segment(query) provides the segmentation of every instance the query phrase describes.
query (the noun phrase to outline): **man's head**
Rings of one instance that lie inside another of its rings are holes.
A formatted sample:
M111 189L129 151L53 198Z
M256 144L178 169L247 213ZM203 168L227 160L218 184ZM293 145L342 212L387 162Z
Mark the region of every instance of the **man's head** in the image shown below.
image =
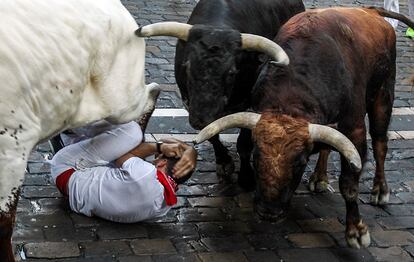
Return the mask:
M185 182L191 177L192 173L192 172L187 173L186 175L180 178L174 178L173 175L173 168L175 165L180 159L181 158L167 157L163 155L159 155L154 161L154 164L157 169L167 175L173 178L174 180L177 184L181 184Z

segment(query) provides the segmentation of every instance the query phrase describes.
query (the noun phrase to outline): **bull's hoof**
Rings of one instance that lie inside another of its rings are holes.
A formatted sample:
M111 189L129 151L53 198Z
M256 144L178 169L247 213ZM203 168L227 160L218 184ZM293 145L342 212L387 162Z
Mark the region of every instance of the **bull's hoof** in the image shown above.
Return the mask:
M389 191L382 193L379 191L376 192L372 191L371 193L371 197L370 201L372 205L384 205L388 203L389 202L389 198L390 194Z
M362 247L367 247L370 245L371 241L369 231L367 225L360 221L358 225L356 226L352 226L346 233L346 240L349 247L360 249Z
M224 163L220 163L222 164L217 163L216 166L216 173L219 179L230 183L234 182L232 176L232 175L234 172L235 168L233 160L228 161L230 162Z
M388 203L390 194L388 187L385 183L380 184L382 183L375 184L375 182L372 190L371 193L371 204L376 205L384 205Z
M320 179L314 172L309 179L309 190L312 192L319 192L317 193L327 192L329 188L329 183L327 179L320 180Z

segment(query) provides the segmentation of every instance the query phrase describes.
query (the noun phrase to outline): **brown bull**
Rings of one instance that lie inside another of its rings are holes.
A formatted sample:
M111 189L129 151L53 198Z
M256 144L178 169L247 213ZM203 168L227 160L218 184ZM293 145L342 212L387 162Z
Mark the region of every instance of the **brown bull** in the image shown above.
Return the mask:
M226 128L239 126L253 129L254 150L253 152L257 183L255 202L256 211L264 218L277 219L284 213L296 188L299 184L310 154L317 152L323 144L336 148L341 154L341 175L339 181L340 191L346 202L346 239L349 245L356 248L369 246L370 241L369 230L360 217L358 206L358 186L362 162L366 160L366 129L364 118L368 112L376 169L373 190L373 196L381 203L387 202L389 193L384 174L384 163L387 150L387 131L391 115L394 96L396 43L395 31L381 16L394 17L412 26L411 22L401 15L374 8L331 8L310 10L292 17L281 29L274 40L286 51L291 63L287 66L269 62L264 66L253 90L253 109L263 115L251 113L231 115L216 121L201 131L195 142L199 143ZM328 127L335 124L338 130Z

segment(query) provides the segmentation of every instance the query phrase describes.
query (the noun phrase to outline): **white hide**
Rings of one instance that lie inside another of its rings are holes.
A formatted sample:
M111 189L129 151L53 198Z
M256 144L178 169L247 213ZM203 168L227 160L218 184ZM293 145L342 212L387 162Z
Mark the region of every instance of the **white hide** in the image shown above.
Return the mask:
M145 45L144 40L135 36L134 32L138 27L134 19L118 0L1 0L0 5L0 183L0 212L7 211L12 189L20 186L29 154L35 144L65 129L83 125L104 118L117 123L126 122L138 118L154 106L154 90L150 92L157 84L145 86L144 71Z

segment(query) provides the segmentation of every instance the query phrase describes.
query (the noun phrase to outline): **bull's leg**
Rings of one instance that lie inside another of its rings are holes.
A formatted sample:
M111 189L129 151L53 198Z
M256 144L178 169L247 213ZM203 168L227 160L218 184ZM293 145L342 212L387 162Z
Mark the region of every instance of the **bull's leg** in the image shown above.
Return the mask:
M8 211L0 211L0 261L5 262L11 262L15 261L14 258L11 240L12 235L13 231L13 227L15 220L17 202L18 196L18 192L16 191L12 194L12 198L11 202L8 206Z
M229 182L231 182L231 176L233 173L235 168L233 160L230 155L229 157L228 150L219 140L219 135L216 135L209 139L210 143L212 143L214 149L216 160L216 172L219 179L223 179Z
M328 181L327 170L327 164L330 151L329 149L321 149L319 155L318 160L314 171L309 180L309 190L313 192L323 192L327 191L329 183Z
M340 192L345 200L346 206L346 230L345 234L348 245L355 248L366 247L370 245L370 237L367 225L363 223L358 209L359 179L361 172L354 172L345 158L341 155L341 175L339 181ZM360 154L362 163L364 163L367 148L366 145L366 130L362 119L362 122L354 129L350 132L344 132L341 130L354 144Z
M384 173L384 164L388 148L387 145L388 139L387 132L392 112L392 106L394 97L393 92L394 81L391 79L386 84L385 88L380 89L377 93L373 102L369 104L368 108L369 124L369 130L372 140L373 151L376 164L375 176L371 193L371 203L377 205L382 205L388 203L389 197L389 190Z
M30 151L35 143L28 143L27 135L22 128L13 129L11 128L4 128L0 130L0 261L14 261L11 240L18 196L18 190L24 178L24 173Z
M253 148L252 135L251 130L247 129L241 129L241 131L237 141L237 151L239 155L240 159L240 170L238 178L238 183L241 187L247 191L253 191L255 188L255 180L253 170L250 161L251 155Z

